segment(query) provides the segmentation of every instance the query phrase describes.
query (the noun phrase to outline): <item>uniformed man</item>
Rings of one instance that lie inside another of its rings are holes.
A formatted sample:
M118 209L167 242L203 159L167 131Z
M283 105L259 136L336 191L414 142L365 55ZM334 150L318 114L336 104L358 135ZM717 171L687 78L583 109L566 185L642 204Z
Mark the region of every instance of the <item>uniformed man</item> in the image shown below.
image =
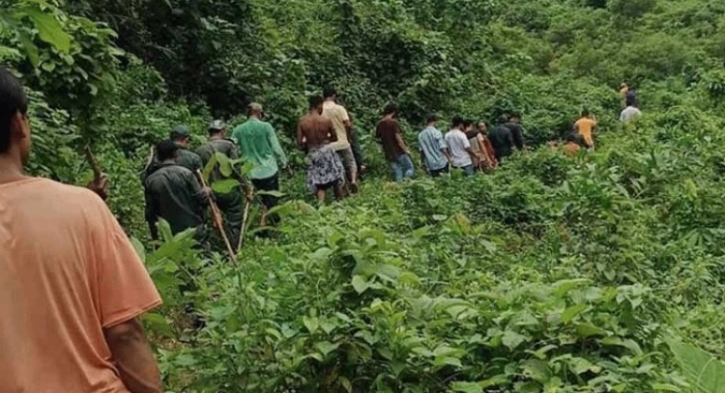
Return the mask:
M190 134L189 130L186 126L180 125L175 127L170 134L170 138L178 147L178 153L177 164L190 170L195 173L203 168L202 160L197 154L189 150L190 140Z
M183 125L178 125L170 132L170 139L178 146L178 155L177 164L190 170L195 174L203 168L202 160L197 154L189 150L190 140L190 134L188 128ZM148 177L162 166L160 161L157 156L157 153L154 152L146 166L141 174L141 179L142 183L145 183Z
M224 217L225 229L228 237L233 248L236 249L239 243L239 239L243 216L243 196L241 187L235 187L228 193L223 194L214 192L215 200ZM208 128L209 138L206 144L197 149L197 154L201 158L204 168L216 153L221 153L230 159L235 160L239 158L239 151L236 145L231 139L227 138L226 131L226 126L221 120L215 120ZM210 174L209 184L225 179L218 164ZM243 185L245 183L240 174L235 170L231 176L236 179Z
M204 215L208 200L209 191L202 188L195 174L188 169L177 164L179 148L175 142L166 140L159 143L156 147L156 153L159 163L159 168L148 176L145 182L146 214L146 219L149 225L151 235L154 240L158 239L157 223L160 217L168 222L174 234L184 231L190 228L197 228L195 237L202 245L206 239L206 230L204 224Z

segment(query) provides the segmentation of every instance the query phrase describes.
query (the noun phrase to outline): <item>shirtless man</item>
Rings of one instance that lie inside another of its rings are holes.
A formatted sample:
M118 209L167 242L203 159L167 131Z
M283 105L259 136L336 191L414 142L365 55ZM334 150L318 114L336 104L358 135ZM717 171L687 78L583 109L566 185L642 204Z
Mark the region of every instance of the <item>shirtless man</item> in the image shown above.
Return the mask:
M308 151L308 160L307 183L309 190L315 194L319 202L324 202L327 189L332 188L338 201L343 196L342 187L344 182L345 170L341 160L329 144L338 140L337 134L331 120L322 117L324 99L319 96L314 96L309 99L309 112L299 120L297 134L297 144L302 149Z

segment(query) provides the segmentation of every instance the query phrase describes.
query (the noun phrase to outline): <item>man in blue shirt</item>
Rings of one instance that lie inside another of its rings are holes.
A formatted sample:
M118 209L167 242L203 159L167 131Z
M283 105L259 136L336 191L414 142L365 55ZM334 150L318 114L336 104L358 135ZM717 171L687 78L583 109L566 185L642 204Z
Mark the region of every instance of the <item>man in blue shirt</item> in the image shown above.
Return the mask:
M423 131L419 133L418 138L419 147L421 154L422 166L427 169L430 175L435 178L444 173L448 173L450 168L450 154L442 132L436 128L437 115L430 115L427 119L427 126Z

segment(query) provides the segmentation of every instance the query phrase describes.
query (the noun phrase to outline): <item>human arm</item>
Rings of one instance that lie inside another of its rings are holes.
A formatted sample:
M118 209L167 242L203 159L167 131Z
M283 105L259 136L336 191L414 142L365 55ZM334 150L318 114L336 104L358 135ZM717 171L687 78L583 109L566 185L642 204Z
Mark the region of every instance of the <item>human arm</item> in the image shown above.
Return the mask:
M88 266L88 275L98 320L103 330L105 340L119 373L121 381L131 393L158 393L163 392L159 370L139 320L140 316L161 304L161 299L143 263L123 230L104 204L96 210L94 216L96 221L91 224L90 237L92 246L91 260Z
M395 138L398 145L400 149L406 153L406 154L411 155L410 151L407 146L403 138L403 136L402 131L399 124L396 120L395 123Z
M301 125L302 124L298 124L297 129L296 143L299 148L304 150L306 140L304 138L303 131Z
M333 121L327 120L327 134L330 142L333 143L338 141L339 139L336 131L332 122Z
M123 383L131 393L162 393L161 379L158 367L150 346L146 338L142 324L137 317L130 320L111 327L104 330L104 335Z
M158 240L158 230L156 225L158 221L158 217L160 216L160 212L159 207L154 197L152 192L146 184L145 191L145 218L148 224L152 240Z
M282 168L286 168L288 164L286 155L282 149L276 134L272 126L268 124L267 131L267 137L274 154L278 162Z
M525 149L525 144L523 136L523 130L521 126L517 124L516 124L511 130L513 141L516 148L522 151Z

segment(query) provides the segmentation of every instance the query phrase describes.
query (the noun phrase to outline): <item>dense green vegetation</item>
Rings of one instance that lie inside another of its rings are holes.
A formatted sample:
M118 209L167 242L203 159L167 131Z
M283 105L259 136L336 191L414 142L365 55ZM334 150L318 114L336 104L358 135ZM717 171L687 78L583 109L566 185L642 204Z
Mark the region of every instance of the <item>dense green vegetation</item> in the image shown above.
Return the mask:
M722 182L725 169L723 98L725 94L725 4L704 0L526 0L511 2L456 0L213 1L209 0L20 0L0 3L0 62L16 70L30 88L35 149L30 172L81 185L92 175L80 152L89 143L113 181L111 208L137 244L165 300L165 306L145 320L156 346L169 392L721 392L722 365L679 341L689 342L719 357L724 356L725 205ZM305 96L335 84L361 132L372 171L360 195L338 204L316 208L304 202L301 153L291 153L299 174L283 183L287 198L278 242L247 239L237 267L218 256L197 256L188 235L170 236L152 253L143 217L142 186L137 178L151 143L166 136L173 124L186 123L201 137L212 116L239 122L243 106L251 100L263 102L289 153L296 119L304 110ZM429 111L488 119L512 109L523 113L529 143L535 147L568 131L582 107L591 108L602 123L596 152L571 159L544 147L517 157L491 175L433 182L422 177L399 187L386 182L388 169L370 136L382 104L391 99L399 103L408 137L412 138ZM625 129L616 123L621 105L617 89L622 80L638 86L644 118ZM195 334L189 333L182 306L192 300L205 315L208 327ZM200 291L181 297L176 285L193 278Z

